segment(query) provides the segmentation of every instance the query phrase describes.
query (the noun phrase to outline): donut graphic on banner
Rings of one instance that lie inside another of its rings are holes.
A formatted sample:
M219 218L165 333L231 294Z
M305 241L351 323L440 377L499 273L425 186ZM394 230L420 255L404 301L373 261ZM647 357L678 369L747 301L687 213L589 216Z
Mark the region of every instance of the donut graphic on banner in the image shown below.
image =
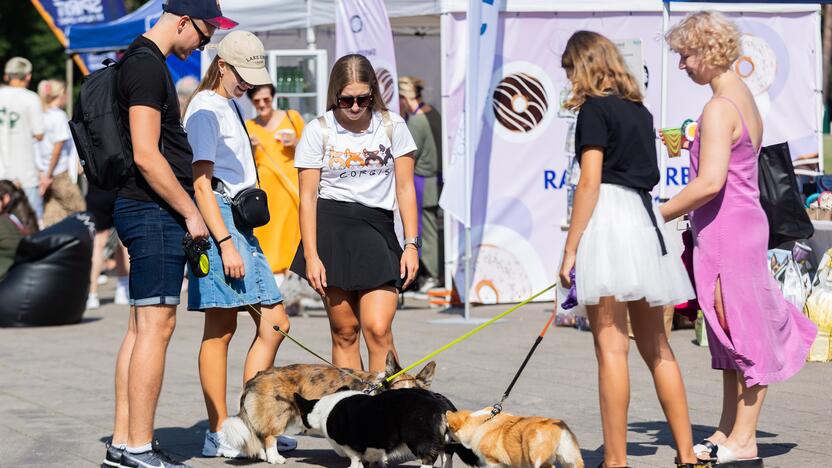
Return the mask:
M394 97L396 84L392 74L385 68L380 67L375 70L378 81L381 94L384 101L385 105L389 107Z
M777 55L765 39L751 34L742 34L741 39L741 56L734 62L733 69L742 78L752 93L761 114L764 119L770 108L771 100L768 91L774 82L777 74Z
M536 139L552 119L552 100L558 100L558 95L554 91L551 80L541 68L528 62L512 62L502 67L493 77L490 95L491 112L487 112L488 120L500 136L510 141L530 141Z

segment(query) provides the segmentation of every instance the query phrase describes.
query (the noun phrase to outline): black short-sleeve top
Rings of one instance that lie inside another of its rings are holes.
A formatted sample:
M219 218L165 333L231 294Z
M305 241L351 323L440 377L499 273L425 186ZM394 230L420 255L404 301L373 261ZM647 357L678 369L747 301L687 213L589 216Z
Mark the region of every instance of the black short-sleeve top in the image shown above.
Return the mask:
M602 183L617 184L637 189L652 190L660 180L652 115L643 104L634 102L612 95L600 97L588 97L580 109L577 120L575 139L576 155L580 164L583 149L589 146L604 148L602 176Z
M173 86L170 73L165 63L165 57L155 43L143 36L138 36L130 46L129 50L140 47L148 48L156 57L147 54L133 55L121 65L118 75L117 100L124 130L129 136L129 107L138 105L151 107L162 112L161 131L161 152L181 185L186 192L193 196L192 151L181 121L178 97ZM119 189L118 194L123 197L143 201L154 201L165 207L165 202L150 186L135 166L134 172L124 185Z

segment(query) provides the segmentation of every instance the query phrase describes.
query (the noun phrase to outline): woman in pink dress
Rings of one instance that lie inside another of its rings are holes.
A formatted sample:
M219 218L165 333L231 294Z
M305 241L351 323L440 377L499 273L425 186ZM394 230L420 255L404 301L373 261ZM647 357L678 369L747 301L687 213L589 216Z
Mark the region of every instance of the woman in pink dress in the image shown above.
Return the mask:
M699 302L706 320L713 368L723 370L723 399L721 420L715 432L695 447L699 459L715 459L719 463L741 460L743 466L763 466L757 454L756 428L768 385L789 378L801 370L817 328L795 307L784 299L767 266L768 221L759 201L757 160L763 133L763 122L750 91L731 66L739 55L740 34L736 26L718 13L703 11L688 16L667 34L667 42L680 56L679 67L697 84L711 86L714 96L705 105L690 152L693 179L681 192L661 207L661 214L667 221L689 213L694 237L694 273Z

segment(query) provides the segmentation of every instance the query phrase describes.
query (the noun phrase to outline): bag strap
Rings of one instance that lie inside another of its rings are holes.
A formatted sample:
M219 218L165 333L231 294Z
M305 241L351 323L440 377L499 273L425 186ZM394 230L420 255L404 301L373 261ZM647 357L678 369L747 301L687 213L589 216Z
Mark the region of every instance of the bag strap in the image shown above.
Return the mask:
M251 139L246 125L243 119L240 111L236 103L232 98L230 100L237 114L239 119L248 139L249 144L247 145L250 151L254 165L257 182L258 189L260 186L259 172L257 166L256 160L254 157L254 153L251 147Z
M328 145L329 139L329 128L324 115L318 117L318 122L319 122L322 134L322 158L325 157Z
M393 123L390 117L389 111L386 110L381 113L382 115L382 122L385 128L386 134L390 142L391 150L392 152L393 138Z

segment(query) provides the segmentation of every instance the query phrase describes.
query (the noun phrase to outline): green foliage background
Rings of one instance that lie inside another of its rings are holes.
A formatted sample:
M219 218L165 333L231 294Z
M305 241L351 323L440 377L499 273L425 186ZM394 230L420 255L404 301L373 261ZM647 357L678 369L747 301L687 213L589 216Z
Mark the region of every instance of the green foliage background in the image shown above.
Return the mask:
M54 78L65 79L66 73L66 61L67 57L62 46L47 25L42 19L30 0L0 0L0 67L4 66L7 60L15 56L25 57L33 63L33 76L30 88L34 90L40 80ZM128 12L134 10L144 3L144 0L124 0ZM80 77L80 70L76 68L74 72L76 77Z

